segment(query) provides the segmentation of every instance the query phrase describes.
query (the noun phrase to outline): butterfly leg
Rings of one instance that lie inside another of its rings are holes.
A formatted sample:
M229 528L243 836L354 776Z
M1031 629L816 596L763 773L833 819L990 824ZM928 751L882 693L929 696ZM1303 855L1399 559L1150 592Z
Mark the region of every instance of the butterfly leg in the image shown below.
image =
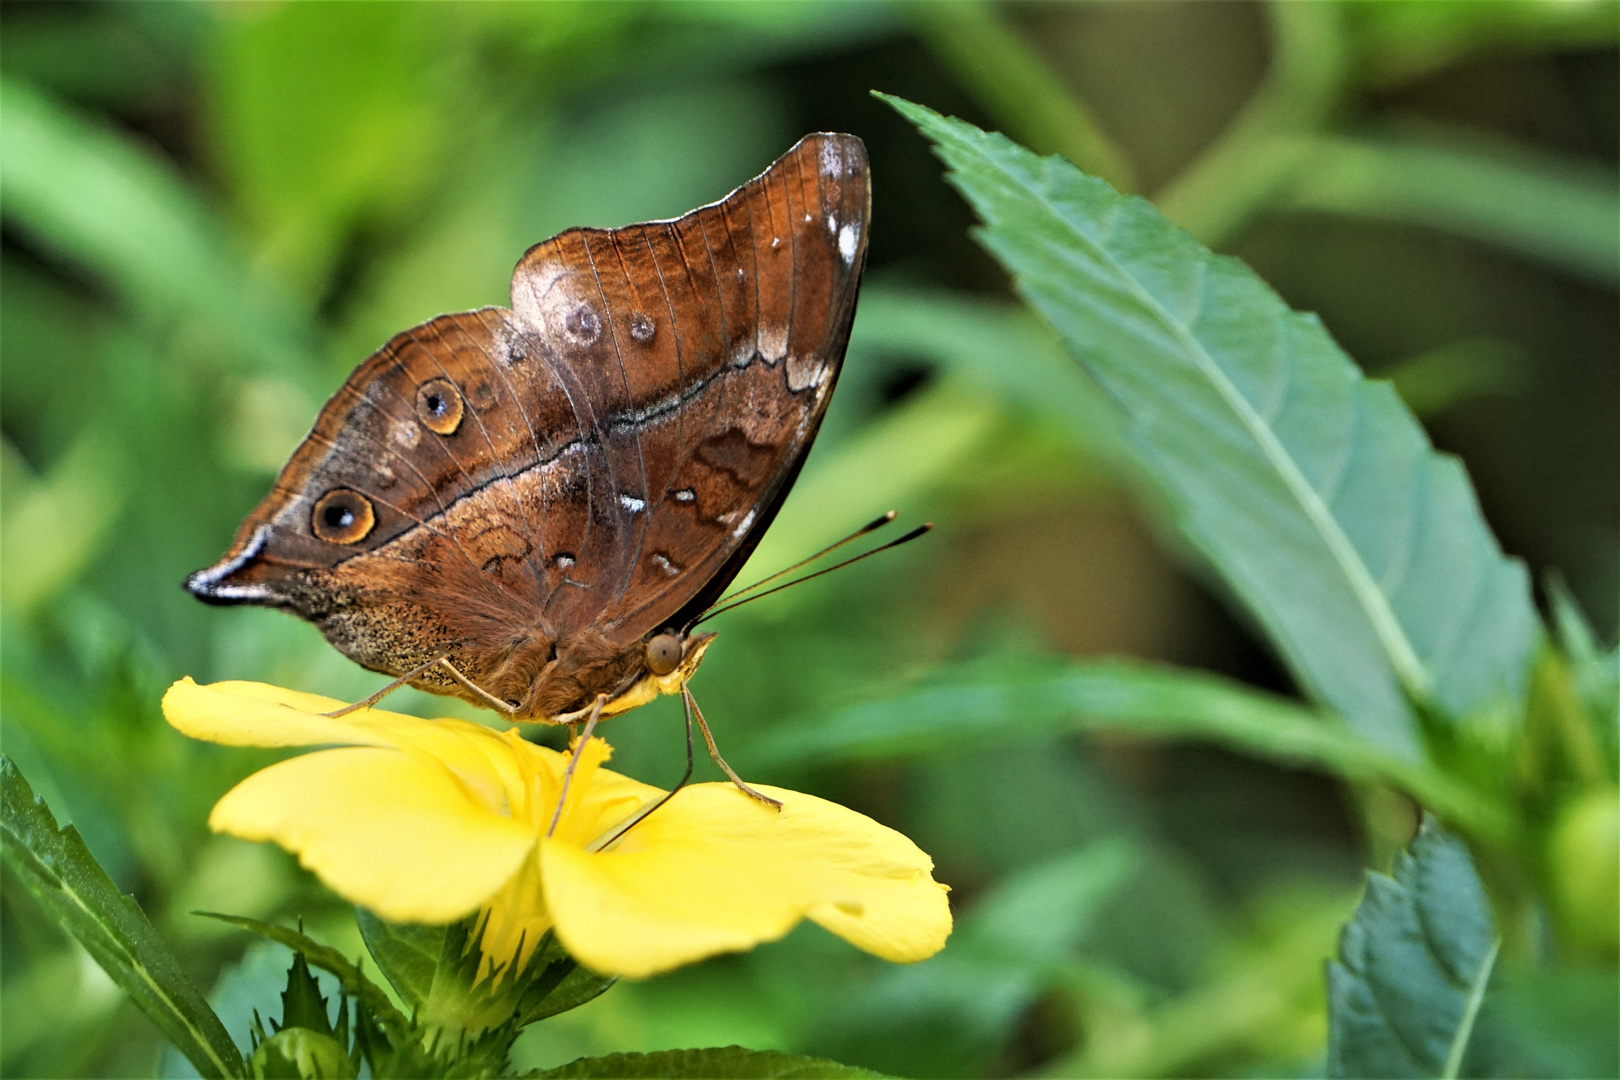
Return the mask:
M694 770L694 748L692 730L692 711L683 697L683 708L685 716L686 768L680 781L669 791L648 807L640 812L605 839L592 845L589 850L599 852L615 842L665 804L689 782Z
M325 714L329 718L337 718L358 710L371 707L383 698L435 666L441 666L460 684L472 692L491 708L507 716L515 714L517 710L513 705L490 694L474 683L457 669L446 657L438 657L421 665L390 683L378 691L360 701Z
M439 657L425 663L393 681L378 691L359 701L325 714L328 718L337 718L359 710L369 708L386 696L441 662L445 658Z
M572 755L564 773L558 799L546 836L550 837L554 832L558 824L562 810L565 804L571 780L584 749L591 737L608 698L606 694L598 694L586 723L581 737L576 741Z
M441 658L438 662L456 682L471 692L490 708L505 716L514 716L519 709L510 703L493 695L479 686L461 672L446 658Z
M704 717L689 690L682 688L683 697L696 717L699 728L706 742L712 759L743 793L779 811L783 805L780 801L765 795L744 782L721 756Z

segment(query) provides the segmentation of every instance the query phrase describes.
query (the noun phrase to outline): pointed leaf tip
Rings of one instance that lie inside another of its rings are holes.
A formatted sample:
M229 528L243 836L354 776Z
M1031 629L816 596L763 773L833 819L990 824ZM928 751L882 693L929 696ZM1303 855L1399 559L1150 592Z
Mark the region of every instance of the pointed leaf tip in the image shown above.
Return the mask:
M879 95L921 130L985 225L975 235L1012 275L1015 288L1063 337L1069 349L1121 410L1136 456L1171 508L1180 529L1256 616L1304 686L1384 748L1419 758L1421 737L1405 695L1412 694L1454 717L1522 696L1539 631L1523 564L1505 556L1486 526L1465 472L1456 459L1439 453L1388 385L1366 380L1313 314L1296 312L1240 261L1214 255L1141 198L1120 195L1059 157L1040 157L1002 136L901 99Z

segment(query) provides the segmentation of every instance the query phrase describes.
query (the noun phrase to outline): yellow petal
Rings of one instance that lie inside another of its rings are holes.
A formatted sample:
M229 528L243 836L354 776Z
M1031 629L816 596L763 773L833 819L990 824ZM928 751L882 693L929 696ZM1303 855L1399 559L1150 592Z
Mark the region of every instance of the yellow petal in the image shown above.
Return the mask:
M188 677L174 683L163 699L164 714L173 727L190 736L226 745L268 747L338 745L409 748L447 765L472 784L488 787L492 774L508 785L519 782L510 749L502 745L500 735L480 725L459 719L432 720L376 709L364 709L335 718L323 714L342 708L345 702L261 683L236 681L198 686Z
M553 835L558 840L579 847L589 847L612 832L641 808L663 796L664 791L601 767L611 756L611 747L599 737L593 737L584 749L570 785L568 797ZM549 807L555 808L555 791L560 790L562 776L570 756L534 747L535 756L544 755L544 763L554 781L547 795ZM547 812L544 823L549 824L550 816Z
M417 754L391 749L351 747L310 753L267 768L243 781L217 804L210 818L210 827L245 839L272 841L297 854L304 865L341 896L395 922L447 923L473 913L512 877L536 843L533 827L497 813L452 771Z
M932 861L904 836L844 807L811 796L775 788L761 789L785 804L779 813L748 798L727 783L689 786L631 830L611 851L592 853L558 840L542 840L540 852L546 904L563 945L580 961L600 973L643 977L720 952L739 950L780 937L807 915L855 944L892 960L915 961L939 951L951 929L951 918L943 890L930 876Z
M377 710L364 710L335 719L321 714L342 708L346 702L260 683L240 681L198 685L188 676L173 684L162 700L163 711L170 724L188 736L226 745L276 747L332 744L351 745L391 745L395 740L384 732L391 725L428 723L418 718Z

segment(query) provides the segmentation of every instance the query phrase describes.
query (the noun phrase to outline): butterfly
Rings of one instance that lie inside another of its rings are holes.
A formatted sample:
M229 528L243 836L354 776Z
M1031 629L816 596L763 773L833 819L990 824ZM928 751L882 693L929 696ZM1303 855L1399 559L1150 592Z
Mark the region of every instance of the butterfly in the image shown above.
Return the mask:
M685 687L715 635L692 631L740 571L789 492L822 421L845 355L867 249L871 186L864 144L852 135L808 135L760 175L721 200L676 218L611 229L572 228L526 251L512 275L511 306L440 316L395 336L347 377L220 561L189 576L184 587L205 602L279 607L313 622L336 648L365 667L432 692L455 695L516 721L588 725Z

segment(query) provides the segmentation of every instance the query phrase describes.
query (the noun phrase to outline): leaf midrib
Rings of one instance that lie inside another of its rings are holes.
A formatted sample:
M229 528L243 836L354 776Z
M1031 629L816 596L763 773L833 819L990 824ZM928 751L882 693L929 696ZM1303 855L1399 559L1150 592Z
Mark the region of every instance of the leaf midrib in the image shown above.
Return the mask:
M1384 596L1349 539L1276 436L1189 329L1173 317L1164 306L1100 246L1068 223L1062 213L1040 192L987 155L979 155L998 172L1037 201L1040 206L1096 258L1175 335L1187 355L1213 385L1261 449L1328 548L1372 625L1401 681L1414 695L1427 699L1432 688L1431 678Z
M1458 1027L1454 1035L1441 1074L1442 1080L1455 1080L1459 1075L1461 1066L1490 978L1501 944L1501 939L1497 938L1493 943L1472 983Z

